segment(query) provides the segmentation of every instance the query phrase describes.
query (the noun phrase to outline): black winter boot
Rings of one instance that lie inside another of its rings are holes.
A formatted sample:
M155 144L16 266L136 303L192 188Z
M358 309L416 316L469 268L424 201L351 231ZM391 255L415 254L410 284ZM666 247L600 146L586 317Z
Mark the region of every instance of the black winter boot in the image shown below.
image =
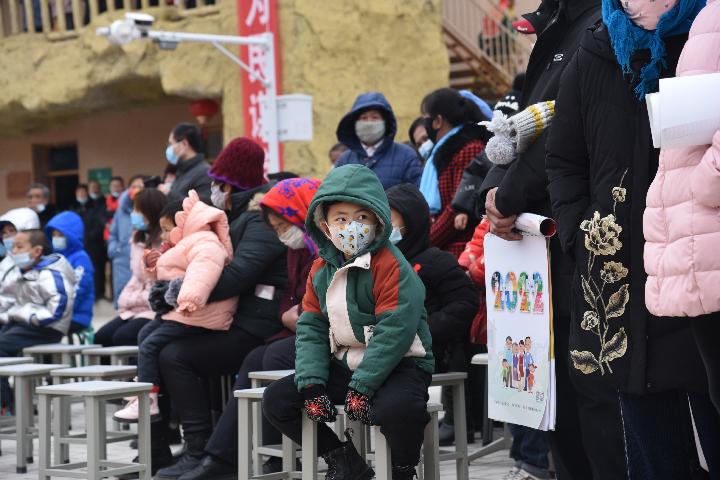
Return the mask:
M323 455L322 456L328 466L326 476L326 480L368 480L374 477L375 474L373 470L358 453L352 441L348 430L346 430L345 435L347 439L341 446Z
M392 470L392 480L413 480L417 476L416 467L414 466L397 466L393 465Z
M175 480L184 474L192 470L199 465L202 458L205 455L204 448L207 442L207 438L203 436L186 435L186 448L185 452L178 460L175 464L169 467L158 470L156 480Z

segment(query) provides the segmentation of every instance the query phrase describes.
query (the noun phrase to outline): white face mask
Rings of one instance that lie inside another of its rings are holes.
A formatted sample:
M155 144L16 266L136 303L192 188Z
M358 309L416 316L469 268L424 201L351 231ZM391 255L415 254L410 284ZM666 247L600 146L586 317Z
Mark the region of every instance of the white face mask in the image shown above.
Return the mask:
M37 204L35 208L38 213L42 213L46 208L46 205L44 204Z
M305 240L305 236L304 231L295 225L293 225L283 233L284 234L279 235L279 240L285 245L289 248L294 250L298 250L306 247Z
M402 234L399 228L395 227L394 226L389 237L389 241L394 245L400 242L403 238Z
M428 139L418 148L418 152L424 160L428 160L432 152L434 145L432 141Z
M211 185L211 201L213 205L217 208L221 210L225 210L226 204L227 193L221 190L220 186L216 185Z
M355 125L355 132L361 142L367 145L374 145L385 136L385 120L358 120Z
M346 224L334 225L327 224L330 234L330 239L335 246L344 254L349 257L352 257L364 250L372 243L375 238L376 225L368 225L353 221Z

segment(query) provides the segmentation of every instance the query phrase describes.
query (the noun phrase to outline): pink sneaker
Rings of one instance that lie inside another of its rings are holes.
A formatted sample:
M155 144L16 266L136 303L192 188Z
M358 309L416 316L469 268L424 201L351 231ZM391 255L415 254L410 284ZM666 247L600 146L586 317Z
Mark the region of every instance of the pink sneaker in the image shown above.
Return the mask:
M128 404L122 409L114 413L113 418L116 421L124 423L137 423L139 414L139 400L137 396L133 397L130 397ZM160 413L158 405L158 393L154 392L149 393L150 407L150 421L157 421L160 417Z

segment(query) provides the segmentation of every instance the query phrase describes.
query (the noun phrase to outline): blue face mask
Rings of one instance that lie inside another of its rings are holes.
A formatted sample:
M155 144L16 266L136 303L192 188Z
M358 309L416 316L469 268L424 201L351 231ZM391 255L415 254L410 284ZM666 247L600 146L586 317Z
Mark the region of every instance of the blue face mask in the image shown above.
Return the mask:
M169 163L173 165L177 165L179 159L178 158L173 149L173 145L168 145L168 146L165 153L166 153L166 158Z
M403 238L399 228L395 227L394 226L389 237L389 241L394 245L400 242Z
M31 266L34 260L31 258L28 252L21 253L12 255L12 258L15 265L21 269L25 269Z
M67 247L67 238L63 236L64 237L52 237L52 245L54 250L57 251L62 251L66 249Z
M5 247L4 243L0 242L0 257L5 257L7 253L6 247Z
M14 244L14 237L11 237L3 239L3 244L7 252L11 252L13 248Z
M147 231L147 225L143 216L143 215L137 212L133 211L130 216L131 222L132 227L136 230L141 231Z

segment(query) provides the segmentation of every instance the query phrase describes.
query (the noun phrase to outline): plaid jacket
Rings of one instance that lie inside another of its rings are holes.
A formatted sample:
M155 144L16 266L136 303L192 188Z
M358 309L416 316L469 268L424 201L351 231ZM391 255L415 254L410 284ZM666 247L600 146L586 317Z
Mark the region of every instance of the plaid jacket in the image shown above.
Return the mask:
M483 141L476 139L468 142L453 155L451 159L438 176L439 188L441 198L442 210L434 216L430 234L431 245L450 252L458 258L464 249L465 244L472 238L474 225L468 225L466 229L462 231L455 230L454 221L456 213L452 207L452 202L461 180L464 169L482 152L485 146Z

